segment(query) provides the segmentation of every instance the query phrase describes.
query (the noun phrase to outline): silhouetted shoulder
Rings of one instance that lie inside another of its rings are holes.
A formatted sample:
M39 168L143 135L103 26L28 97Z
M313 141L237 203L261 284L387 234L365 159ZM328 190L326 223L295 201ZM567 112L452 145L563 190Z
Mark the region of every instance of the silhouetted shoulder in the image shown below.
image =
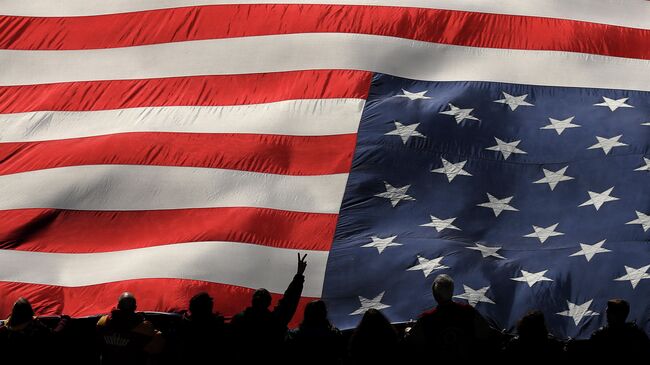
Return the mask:
M421 313L418 318L420 319L434 315L437 313L437 308L434 308L430 309Z
M646 333L634 323L625 323L624 325L616 327L604 326L595 331L590 338L594 341L610 341L614 339L624 342L631 340L648 341L648 337Z
M418 319L425 320L429 318L433 318L446 315L451 312L464 317L470 317L479 313L471 306L463 303L452 302L442 306L438 306L422 313Z

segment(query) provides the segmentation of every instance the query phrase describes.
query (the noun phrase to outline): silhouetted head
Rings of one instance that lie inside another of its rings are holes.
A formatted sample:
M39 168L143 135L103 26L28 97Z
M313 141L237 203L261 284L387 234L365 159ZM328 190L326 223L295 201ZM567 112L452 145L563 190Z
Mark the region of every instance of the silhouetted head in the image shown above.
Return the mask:
M264 289L265 288L260 288L255 291L252 298L252 307L256 309L266 309L270 306L272 298L268 290Z
M317 300L310 302L306 305L304 313L304 318L301 326L312 326L329 325L329 322L327 318L327 310L325 302L321 300Z
M606 309L608 325L611 326L615 326L624 324L629 314L630 308L629 304L627 301L620 299L613 299L608 301L607 310Z
M535 310L529 312L520 319L517 324L517 332L519 336L522 340L539 340L546 339L548 335L548 331L545 323L545 319L543 314L540 310Z
M204 292L200 292L191 298L189 304L189 308L190 312L193 317L208 317L213 314L213 299L208 293Z
M366 311L363 316L358 326L359 327L363 327L378 328L387 326L390 326L390 322L378 309L371 308Z
M451 303L453 295L454 287L454 282L452 278L448 275L444 274L439 274L434 280L432 287L433 296L438 304L444 304Z
M379 310L373 308L367 310L364 314L359 324L353 334L353 341L358 341L364 339L377 339L377 343L384 343L398 340L397 339L397 332L390 322Z
M9 322L9 326L16 326L27 322L33 319L34 313L33 309L31 305L27 299L20 297L14 304L12 309L11 316Z
M136 302L136 300L133 294L129 292L125 292L120 295L120 296L118 300L117 308L123 312L134 313L137 307Z

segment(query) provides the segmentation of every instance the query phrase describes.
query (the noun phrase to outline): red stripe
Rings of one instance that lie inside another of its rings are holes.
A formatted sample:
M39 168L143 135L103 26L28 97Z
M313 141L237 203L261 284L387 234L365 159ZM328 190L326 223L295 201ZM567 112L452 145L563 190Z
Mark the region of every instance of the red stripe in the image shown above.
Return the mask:
M187 242L218 241L243 242L281 248L329 251L336 227L337 215L285 211L262 208L213 208L146 211L76 211L52 209L24 209L0 211L0 249L11 249L42 252L73 253L107 252Z
M9 282L0 282L0 318L8 318L13 304L20 296L27 298L31 303L37 315L56 315L65 314L76 317L107 313L116 305L117 299L122 292L129 291L136 296L138 311L177 312L188 308L189 299L194 295L202 291L208 292L215 300L215 310L226 316L231 316L241 311L250 304L253 289L229 285L182 279L138 279L133 280L73 288L67 287ZM301 321L304 305L315 298L302 297L299 306L292 322L294 326ZM282 295L272 294L274 305ZM288 285L291 278L287 278Z
M269 103L282 100L335 98L353 98L366 99L372 74L364 71L340 70L314 71L298 71L258 74L184 77L137 80L122 80L75 82L35 85L0 87L0 113L14 113L34 111L85 111L130 108L154 106L207 106Z
M174 166L217 168L287 175L318 175L349 172L356 141L356 134L325 136L297 136L241 134L164 133L158 132L142 132L48 141L0 143L0 175L50 168L81 165L116 164Z
M478 47L567 51L645 59L650 59L650 48L646 46L650 37L650 30L608 25L571 20L447 10L368 6L334 5L274 5L220 5L157 10L95 16L46 18L7 16L0 17L0 48L54 50L108 48L181 41L291 33L338 32L384 35L439 43Z

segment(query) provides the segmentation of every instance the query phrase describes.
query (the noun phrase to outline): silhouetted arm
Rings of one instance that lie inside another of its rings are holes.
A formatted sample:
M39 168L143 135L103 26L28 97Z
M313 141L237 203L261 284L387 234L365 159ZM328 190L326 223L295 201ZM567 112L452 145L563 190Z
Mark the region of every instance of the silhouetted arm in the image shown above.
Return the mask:
M288 325L296 311L303 288L304 280L304 272L306 268L306 254L301 258L299 253L298 256L298 266L297 271L287 289L275 308L274 308L273 312L284 326Z

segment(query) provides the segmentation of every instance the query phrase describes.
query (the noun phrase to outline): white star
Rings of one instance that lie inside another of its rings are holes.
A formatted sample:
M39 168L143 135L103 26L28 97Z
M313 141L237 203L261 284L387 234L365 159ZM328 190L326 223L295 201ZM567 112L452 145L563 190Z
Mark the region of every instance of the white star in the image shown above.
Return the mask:
M530 288L535 284L542 281L553 281L553 280L544 276L548 270L545 270L535 273L528 272L524 270L520 270L522 275L521 277L517 277L511 278L511 280L523 282L527 283Z
M398 188L394 187L386 182L384 182L386 190L385 192L373 195L377 197L385 198L390 200L393 207L395 207L400 201L404 200L411 201L415 201L415 198L411 197L412 196L406 194L407 190L410 188L410 184Z
M496 217L500 215L502 211L506 210L511 211L517 211L519 210L509 205L510 201L512 200L513 196L507 197L503 199L498 199L487 192L489 202L479 204L476 206L484 207L492 209Z
M646 265L638 269L626 266L625 267L627 274L615 279L615 281L630 281L630 282L634 290L641 280L646 279L650 279L650 274L646 273L650 267L650 265Z
M483 258L486 258L491 256L500 259L505 259L504 257L497 253L497 251L501 249L501 247L493 247L485 246L481 244L477 243L475 243L476 247L467 247L467 249L475 250L481 252Z
M386 291L382 292L374 298L370 299L360 296L358 297L360 302L361 307L348 315L353 315L364 314L367 310L372 309L380 310L391 307L390 305L382 304L381 301Z
M635 211L637 215L637 219L634 220L626 223L627 224L637 224L641 225L645 233L649 228L650 230L650 216L638 211Z
M507 160L509 156L513 153L518 154L528 154L526 152L517 148L517 147L521 141L519 140L511 142L504 142L498 138L494 137L497 143L497 145L490 147L486 148L487 150L498 151L502 153L503 157Z
M581 246L581 250L575 253L570 255L570 257L584 255L588 263L596 254L603 253L611 252L611 250L606 249L602 247L606 240L602 240L592 245L580 243L578 244Z
M562 120L557 120L553 118L549 118L550 124L540 128L541 129L551 129L555 130L558 134L559 135L561 135L564 130L568 128L574 128L581 127L581 125L571 123L572 121L575 117L573 115L572 117Z
M507 104L510 108L513 112L514 111L520 106L535 106L523 100L529 95L525 94L520 96L513 96L507 93L502 91L503 96L504 94L504 99L497 100L493 101L497 103Z
M480 302L490 303L491 304L496 304L492 300L485 295L488 290L489 290L489 286L479 289L475 290L470 287L466 285L463 285L465 293L454 296L454 298L464 299L468 301L468 302L473 308Z
M454 116L455 119L458 125L459 124L464 120L467 119L480 121L479 119L471 115L471 112L475 109L462 109L457 107L450 103L448 104L450 109L451 110L440 112L440 114L442 114Z
M579 205L581 207L583 206L594 205L597 211L603 204L607 202L619 200L620 199L616 197L610 196L614 187L612 187L600 193L596 193L591 191L587 191L591 198L589 200Z
M602 148L606 156L614 147L625 146L629 146L624 143L618 142L622 135L620 135L610 138L605 138L596 136L598 143L591 146L588 149Z
M397 97L408 98L409 100L428 99L432 99L429 97L424 95L429 91L425 90L420 92L410 92L404 89L402 89L403 94L399 95L395 95L395 97Z
M452 163L443 158L441 158L443 165L443 167L430 171L436 173L446 174L449 182L451 182L455 177L459 175L466 176L473 176L462 168L466 165L467 160L456 163Z
M407 269L409 271L422 270L425 277L428 277L432 271L437 270L446 269L450 267L440 264L440 261L445 257L443 256L430 260L418 255L417 258L419 263Z
M534 232L533 232L522 237L538 238L542 244L550 237L563 235L565 234L560 232L554 231L560 223L557 223L545 228L533 225Z
M396 242L392 241L398 236L393 236L388 237L384 238L381 238L377 236L371 236L372 242L367 244L360 247L369 248L377 248L380 255L387 247L397 246L401 246L403 244Z
M431 223L426 223L419 226L427 227L431 227L435 228L437 232L439 232L445 229L449 229L460 230L460 229L452 224L456 218L456 217L451 218L447 219L440 219L432 215L430 215Z
M559 182L566 181L574 179L575 178L565 175L564 174L569 166L566 166L554 172L550 170L544 169L543 170L545 177L541 179L534 182L535 183L548 183L552 192Z
M406 144L409 138L414 137L426 138L427 137L415 130L419 125L421 123L416 123L408 125L404 125L397 121L393 121L396 129L384 134L387 135L395 135L400 136L401 140L402 140L403 144Z
M633 108L633 106L626 104L626 101L630 98L623 98L614 100L603 96L602 99L603 97L604 102L600 103L594 104L594 106L599 106L608 107L611 111L615 111L619 108Z
M568 310L561 312L556 313L560 315L573 318L576 326L578 325L581 320L585 317L590 316L596 316L600 314L595 312L588 309L592 303L593 299L579 305L577 305L568 301L567 302L568 306Z
M644 161L645 165L638 168L633 171L650 171L650 159L644 157Z

